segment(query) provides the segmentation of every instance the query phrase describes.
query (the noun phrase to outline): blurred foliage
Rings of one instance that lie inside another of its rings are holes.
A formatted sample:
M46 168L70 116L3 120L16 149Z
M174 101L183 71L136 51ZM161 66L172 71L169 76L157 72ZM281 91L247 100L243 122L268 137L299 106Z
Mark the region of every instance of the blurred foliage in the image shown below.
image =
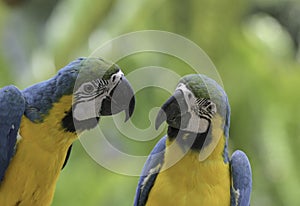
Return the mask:
M11 7L3 2L0 3L0 27L1 31L0 66L0 87L9 84L14 84L20 88L24 88L34 83L50 77L60 68L78 56L87 56L103 43L124 33L146 29L164 30L179 34L195 42L205 51L215 64L222 79L230 101L232 110L230 136L230 152L238 148L244 150L250 158L253 171L253 182L252 205L298 205L300 200L300 177L298 173L300 166L297 162L300 155L298 147L300 143L300 109L299 104L300 70L298 49L300 13L295 12L300 6L297 1L257 1L235 0L230 1L204 0L189 0L185 1L173 0L105 0L99 1L93 0L77 1L65 0L55 1L47 0L42 3L37 0L28 0ZM132 205L133 199L138 178L117 174L100 166L86 154L78 140L74 145L71 157L67 166L62 172L58 182L53 205L57 206L64 205ZM184 75L192 71L187 65L173 58L146 53L132 55L117 62L126 74L141 66L157 65L172 69L180 75ZM132 120L140 128L147 128L150 123L148 115L151 108L160 106L170 94L153 87L137 92L137 107ZM121 136L109 140L120 149L133 154L147 155L162 134L150 142L136 142ZM103 124L108 125L103 117Z

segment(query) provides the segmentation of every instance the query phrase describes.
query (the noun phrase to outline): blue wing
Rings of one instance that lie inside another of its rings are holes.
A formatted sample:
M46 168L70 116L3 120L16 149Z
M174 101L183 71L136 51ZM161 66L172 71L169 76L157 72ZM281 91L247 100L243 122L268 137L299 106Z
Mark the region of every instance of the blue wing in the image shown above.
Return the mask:
M141 177L140 177L136 191L135 199L134 202L134 206L143 206L147 203L148 195L156 179L157 175L160 170L164 160L165 144L166 140L166 136L165 136L158 142L152 151L147 160L142 171Z
M16 144L18 131L20 126L21 118L24 113L25 107L25 101L23 96L20 90L13 86L6 86L0 90L0 182L3 180L5 172L15 151Z
M231 199L231 206L248 206L250 205L250 201L252 186L252 176L251 167L248 159L245 153L239 150L238 150L233 153L230 163L231 167Z

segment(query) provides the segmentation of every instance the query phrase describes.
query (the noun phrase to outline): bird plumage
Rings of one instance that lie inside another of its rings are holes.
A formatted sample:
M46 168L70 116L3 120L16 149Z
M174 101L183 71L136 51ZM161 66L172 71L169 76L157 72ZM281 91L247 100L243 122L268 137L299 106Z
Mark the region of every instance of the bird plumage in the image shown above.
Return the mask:
M72 144L77 138L79 133L96 126L101 116L111 115L125 110L128 117L132 114L134 106L134 99L132 89L118 66L98 58L79 58L60 70L54 77L46 81L33 85L21 91L13 86L4 87L0 91L0 164L0 177L2 181L0 183L0 201L1 205L51 205L56 183L61 169L66 163ZM109 83L105 85L98 84L94 85L87 90L81 91L82 95L81 102L77 101L73 94L77 94L82 85L92 85L91 81L105 81ZM91 102L95 104L90 109L93 113L85 113L86 103L91 107ZM119 94L123 92L127 98ZM80 112L80 119L77 118ZM108 92L101 92L104 90Z
M166 102L158 114L156 121L156 129L162 124L162 122L167 121L168 127L168 135L162 138L157 144L149 156L146 162L138 184L134 204L135 206L166 205L231 205L248 206L250 202L250 196L252 184L251 169L247 156L242 151L236 151L233 155L230 160L228 156L228 152L227 143L229 134L230 114L230 109L227 96L223 89L213 80L203 75L188 75L181 79L173 95Z

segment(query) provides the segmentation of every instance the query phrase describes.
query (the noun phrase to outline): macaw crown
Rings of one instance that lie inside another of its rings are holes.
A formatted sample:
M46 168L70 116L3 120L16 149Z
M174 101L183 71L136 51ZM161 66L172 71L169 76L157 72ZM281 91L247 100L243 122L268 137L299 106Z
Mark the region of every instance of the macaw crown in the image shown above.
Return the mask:
M121 70L117 65L99 58L89 57L91 58L85 58L81 57L70 63L59 71L57 76L58 80L58 84L62 84L65 88L69 88L71 91L65 92L68 93L73 92L73 90L77 90L83 83L92 81L93 80L98 79L109 80L112 74L116 73Z

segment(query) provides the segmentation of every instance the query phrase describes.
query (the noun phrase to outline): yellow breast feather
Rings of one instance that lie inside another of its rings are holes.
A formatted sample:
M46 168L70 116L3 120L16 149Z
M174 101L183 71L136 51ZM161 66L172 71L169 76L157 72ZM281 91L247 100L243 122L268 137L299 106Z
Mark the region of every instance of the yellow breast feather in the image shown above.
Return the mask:
M55 188L56 182L65 159L68 148L77 137L76 133L66 132L61 125L61 120L65 114L64 111L67 111L71 108L66 108L66 105L71 105L72 97L70 96L64 96L59 102L54 104L47 117L45 117L43 123L34 123L24 116L21 121L20 132L21 139L18 142L15 155L12 159L0 188L0 201L1 205L14 206L16 205L21 206L31 206L50 205L52 200Z
M202 205L230 205L230 172L228 163L225 163L222 156L225 142L225 137L220 139L220 140L212 154L204 161L199 161L199 152L194 151L190 151L178 162L174 165L168 168L162 168L162 172L159 173L157 177L154 185L149 194L148 200L146 206L153 206L162 205L166 206L177 205L183 206ZM169 154L166 154L165 165L167 165L168 158L173 156ZM177 152L181 151L179 144ZM171 143L167 141L167 145Z

